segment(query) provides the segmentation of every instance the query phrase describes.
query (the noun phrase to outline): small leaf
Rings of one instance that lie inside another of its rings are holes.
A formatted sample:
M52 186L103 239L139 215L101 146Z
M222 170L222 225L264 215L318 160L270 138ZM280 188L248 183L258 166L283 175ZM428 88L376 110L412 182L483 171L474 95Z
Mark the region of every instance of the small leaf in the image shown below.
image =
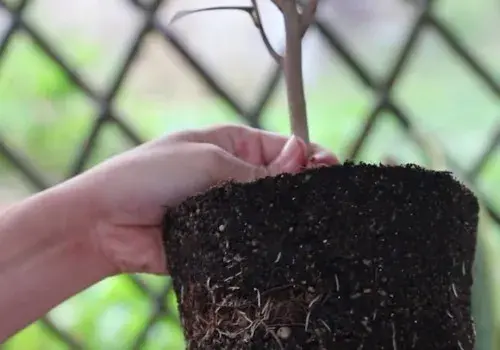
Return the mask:
M197 13L218 10L238 10L243 11L249 14L252 18L255 24L259 25L258 17L256 15L255 10L253 6L217 6L215 7L211 7L192 10L186 10L177 12L172 19L170 23L171 23L189 15Z

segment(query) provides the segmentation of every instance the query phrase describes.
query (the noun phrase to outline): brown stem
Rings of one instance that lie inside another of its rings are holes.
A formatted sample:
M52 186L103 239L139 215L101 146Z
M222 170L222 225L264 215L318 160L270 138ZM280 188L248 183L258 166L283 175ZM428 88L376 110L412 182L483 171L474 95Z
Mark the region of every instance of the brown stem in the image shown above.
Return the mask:
M302 35L303 37L311 24L314 20L318 5L318 0L309 0L309 5L305 8L304 12L301 17Z
M294 0L285 0L280 2L280 6L284 16L284 20L286 36L286 50L283 59L283 66L287 90L287 94L289 109L292 133L303 140L304 140L309 147L309 136L305 95L303 85L302 62L302 42L303 30L301 18Z

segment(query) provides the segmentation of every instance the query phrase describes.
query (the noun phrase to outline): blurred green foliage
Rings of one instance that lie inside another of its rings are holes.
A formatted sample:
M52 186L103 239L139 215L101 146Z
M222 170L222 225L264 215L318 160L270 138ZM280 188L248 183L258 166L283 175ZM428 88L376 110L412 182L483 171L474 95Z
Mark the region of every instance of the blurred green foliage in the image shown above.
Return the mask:
M98 110L67 78L56 65L23 36L17 36L9 49L8 56L2 63L0 78L0 133L12 147L19 149L55 183L69 173L72 163L90 131ZM498 102L431 34L422 39L419 52L411 59L407 72L399 82L393 97L411 112L411 117L431 139L437 138L445 149L461 164L470 166L486 146L498 117ZM128 349L148 322L157 305L140 291L126 276L118 276L104 281L75 296L53 310L50 315L60 328L70 333L91 349ZM359 86L344 68L332 65L331 72L318 83L316 88L307 89L312 139L336 151L341 157L345 156L350 143L359 132L365 117L376 102L377 96ZM117 110L126 111L127 121L136 128L144 140L182 129L211 125L215 123L240 121L220 100L189 105L166 104L137 97L133 91L121 91ZM478 349L499 349L500 305L496 295L500 295L500 270L494 267L500 263L500 234L496 226L487 223L482 229L478 246L480 253L477 261L474 305L479 334ZM389 155L400 161L425 164L425 158L413 142L409 141L391 115L385 113L360 156L363 160L377 162ZM170 293L164 302L170 311L168 316L160 320L148 334L145 349L182 349L184 344L174 294ZM40 322L21 331L3 346L6 350L67 349ZM89 162L88 167L132 146L120 133L116 126L109 125L102 132ZM284 97L273 98L263 117L264 127L286 133L289 129ZM487 164L479 178L479 187L487 194L498 193L500 181L500 155L497 151L494 160ZM103 55L99 50L82 42L71 40L77 67L91 65ZM141 276L156 296L170 282L168 278ZM16 170L0 156L0 184L3 176ZM475 25L467 11L457 10L456 14ZM500 209L500 196L490 196L496 207ZM489 67L500 77L500 63ZM487 52L500 53L500 44L495 50Z

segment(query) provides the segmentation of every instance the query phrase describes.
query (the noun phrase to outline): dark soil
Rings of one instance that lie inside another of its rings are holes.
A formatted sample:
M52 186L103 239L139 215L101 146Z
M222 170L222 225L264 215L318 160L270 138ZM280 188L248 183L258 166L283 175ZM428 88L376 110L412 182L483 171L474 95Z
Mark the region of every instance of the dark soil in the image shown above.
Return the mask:
M474 259L479 208L475 196L448 173L428 171L415 166L402 167L344 164L336 166L305 171L301 174L270 177L248 184L229 183L187 200L165 216L165 244L170 268L190 349L332 349L336 350L387 349L393 350L416 349L473 349L474 332L470 309L471 268Z

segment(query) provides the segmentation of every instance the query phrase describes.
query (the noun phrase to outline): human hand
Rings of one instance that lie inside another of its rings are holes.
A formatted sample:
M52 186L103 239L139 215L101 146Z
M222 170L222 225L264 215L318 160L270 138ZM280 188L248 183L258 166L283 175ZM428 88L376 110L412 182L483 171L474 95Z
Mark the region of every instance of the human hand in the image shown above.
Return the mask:
M306 145L295 137L289 138L276 134L247 127L230 125L176 133L144 144L107 161L68 182L66 186L75 192L88 197L89 210L84 211L90 216L87 221L91 224L90 237L95 247L107 260L117 273L134 273L143 272L161 274L166 272L166 260L162 244L161 220L167 207L177 205L187 197L206 190L212 186L228 180L245 182L286 172L294 173L306 168L337 163L337 157L317 145L311 144L311 156L307 157Z

